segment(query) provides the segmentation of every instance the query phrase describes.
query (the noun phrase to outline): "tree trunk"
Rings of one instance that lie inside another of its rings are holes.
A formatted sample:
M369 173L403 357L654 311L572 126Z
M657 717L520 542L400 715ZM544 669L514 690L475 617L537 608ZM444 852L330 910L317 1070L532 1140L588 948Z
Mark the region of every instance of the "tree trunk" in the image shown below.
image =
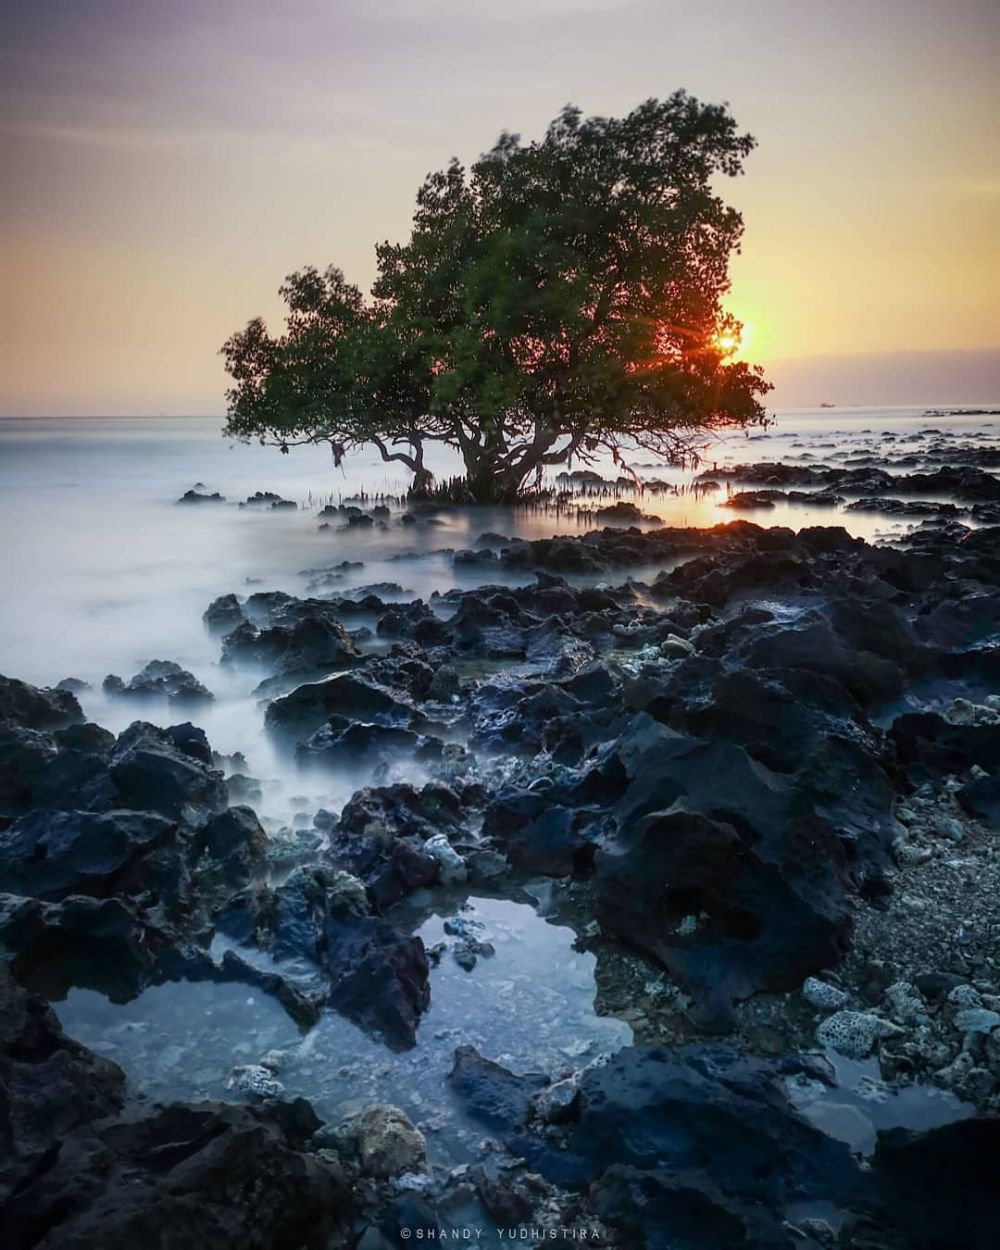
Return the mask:
M466 485L471 502L479 504L512 504L517 502L521 496L524 479L524 472L509 468L497 468L498 457L492 454L489 449L483 449L475 456L466 451Z
M408 440L413 449L413 454L398 451L390 452L383 440L372 435L371 441L376 447L385 463L400 462L413 473L414 477L408 492L411 497L425 497L429 494L434 474L425 468L423 439L413 435Z

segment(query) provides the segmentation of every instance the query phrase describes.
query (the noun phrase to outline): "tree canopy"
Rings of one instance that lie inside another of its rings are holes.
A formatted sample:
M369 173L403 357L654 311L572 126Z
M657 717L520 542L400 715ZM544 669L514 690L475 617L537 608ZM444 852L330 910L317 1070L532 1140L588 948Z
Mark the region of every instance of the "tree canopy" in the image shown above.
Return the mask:
M367 444L413 471L418 494L432 483L423 458L429 444L444 443L463 455L468 498L481 502L514 500L548 468L638 450L675 462L688 459L715 429L763 422L762 396L770 389L760 370L734 360L723 344L738 337L739 326L723 309L730 257L741 242L743 219L714 192L714 178L739 175L755 140L739 131L727 108L677 92L664 100L649 99L624 118L585 117L567 106L537 142L506 134L468 170L455 160L419 187L410 241L376 247L378 274L368 299L336 268L299 270L280 289L288 308L284 332L273 336L259 317L231 337L222 349L230 377L227 434L278 444L328 441L338 462L350 450Z

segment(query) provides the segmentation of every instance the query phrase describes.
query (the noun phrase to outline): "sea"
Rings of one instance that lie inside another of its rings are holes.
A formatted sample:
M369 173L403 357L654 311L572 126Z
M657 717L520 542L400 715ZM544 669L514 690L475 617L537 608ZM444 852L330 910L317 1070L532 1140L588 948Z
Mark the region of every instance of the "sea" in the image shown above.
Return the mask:
M194 716L220 754L241 753L263 789L258 814L269 831L298 824L320 807L336 812L366 778L356 774L305 776L265 738L257 673L221 667L219 639L206 629L201 615L219 594L280 590L301 595L318 578L340 595L377 583L382 599L405 599L501 579L496 570L454 564L452 554L488 532L529 539L594 529L593 509L621 497L637 503L648 517L643 526L712 526L738 517L773 526L840 525L869 541L895 537L915 522L874 514L779 503L763 512L734 512L724 506L725 492L698 489L698 475L750 460L857 467L916 451L941 436L989 444L1000 432L1000 410L969 412L916 407L779 411L766 429L728 435L704 449L700 465L665 469L637 452L631 461L637 479L667 483L668 490L593 492L560 507L444 509L430 520L402 526L407 475L368 452L354 454L338 467L322 445L279 450L224 437L220 417L0 419L0 673L45 686L71 676L86 684L79 697L88 716L118 733L137 716L136 706L101 689L108 673L128 678L153 659L177 661L216 694L214 702ZM309 1096L325 1118L335 1118L372 1100L399 1102L428 1133L433 1157L452 1162L474 1157L476 1134L443 1096L444 1079L455 1045L466 1042L519 1070L573 1068L630 1041L628 1025L595 1013L594 956L576 951L572 932L545 919L545 882L526 900L463 898L450 904L483 921L498 952L471 974L446 961L432 972L432 1004L414 1051L398 1057L332 1013L303 1038L276 1003L241 986L175 983L149 989L130 1004L112 1004L90 990L73 990L57 1008L66 1028L78 1039L121 1063L135 1086L154 1097L224 1096L233 1068L275 1048L289 1050L288 1093ZM931 1093L879 1111L881 1122L934 1123L961 1113L954 1100ZM361 528L319 518L322 507L356 501L392 503L389 523ZM447 905L413 917L429 945L441 936ZM296 508L247 505L255 492L273 492ZM429 462L440 479L459 472L447 451ZM165 706L141 709L143 718L167 725L176 719ZM190 490L223 496L214 503L177 503ZM621 470L601 461L588 467L614 480ZM530 573L509 572L507 582L530 582Z

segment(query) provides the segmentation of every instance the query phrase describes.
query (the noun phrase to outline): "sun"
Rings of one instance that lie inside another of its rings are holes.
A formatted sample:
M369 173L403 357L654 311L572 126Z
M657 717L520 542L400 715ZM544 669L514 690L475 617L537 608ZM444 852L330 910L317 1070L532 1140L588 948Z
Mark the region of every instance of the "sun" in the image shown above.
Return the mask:
M728 333L715 336L715 346L724 354L731 354L737 350L741 344L741 337L733 334Z
M728 329L717 334L713 339L713 343L717 351L724 357L733 358L746 349L750 336L750 327L744 323L737 329Z

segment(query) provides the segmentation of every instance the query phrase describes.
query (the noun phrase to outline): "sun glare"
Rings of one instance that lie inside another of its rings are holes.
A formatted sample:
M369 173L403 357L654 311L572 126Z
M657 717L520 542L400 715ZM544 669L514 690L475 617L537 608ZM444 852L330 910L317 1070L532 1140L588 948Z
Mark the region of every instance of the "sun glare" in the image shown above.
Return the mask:
M742 353L746 350L751 333L751 328L744 322L738 331L728 330L715 336L714 341L715 348L725 357L732 358Z

